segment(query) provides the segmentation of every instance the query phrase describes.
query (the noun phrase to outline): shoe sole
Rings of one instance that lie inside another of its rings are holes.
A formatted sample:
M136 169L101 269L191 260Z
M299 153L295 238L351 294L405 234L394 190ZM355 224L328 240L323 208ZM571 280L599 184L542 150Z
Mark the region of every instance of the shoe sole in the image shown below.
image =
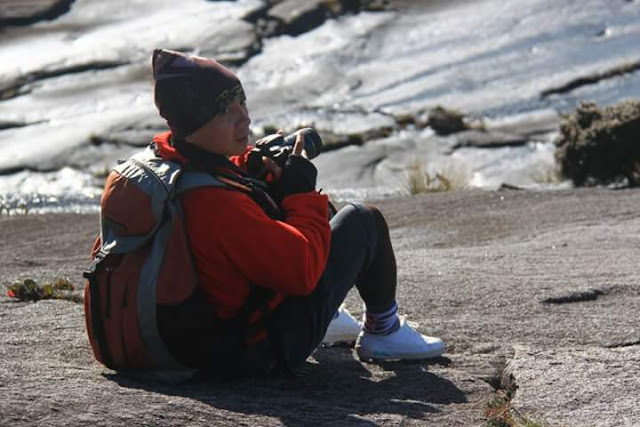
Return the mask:
M340 345L352 345L356 343L357 337L353 337L352 333L348 335L342 335L344 336L331 337L331 339L322 341L322 344L327 346Z
M366 355L360 354L360 352L356 349L358 356L361 361L378 362L392 361L405 360L423 360L435 358L442 356L446 350L443 348L441 349L435 350L426 354L407 354L395 355L392 357L389 355L382 354Z

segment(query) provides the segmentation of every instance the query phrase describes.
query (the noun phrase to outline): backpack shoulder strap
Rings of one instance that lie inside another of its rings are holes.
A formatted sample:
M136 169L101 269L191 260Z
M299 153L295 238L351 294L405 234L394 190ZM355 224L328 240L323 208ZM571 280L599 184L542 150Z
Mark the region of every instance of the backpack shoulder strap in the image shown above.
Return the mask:
M192 189L207 186L229 188L229 184L222 181L211 174L201 171L191 171L187 170L182 173L176 185L175 195L178 195Z
M112 253L127 253L144 245L150 241L164 222L167 204L174 195L178 180L182 172L182 167L177 163L166 161L155 154L152 149L147 148L114 167L113 171L148 195L150 202L150 207L152 215L155 219L156 226L146 234L126 237L114 233L115 229L109 222L109 220L101 215L101 237L103 246L110 248Z

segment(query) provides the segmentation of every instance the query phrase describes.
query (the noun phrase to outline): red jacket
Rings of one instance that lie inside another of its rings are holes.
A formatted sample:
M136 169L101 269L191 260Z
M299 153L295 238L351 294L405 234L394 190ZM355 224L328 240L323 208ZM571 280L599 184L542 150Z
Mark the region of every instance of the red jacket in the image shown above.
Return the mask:
M285 221L272 220L250 196L242 192L212 187L204 187L191 190L184 194L182 199L186 228L202 287L210 303L221 317L228 318L238 314L250 292L250 285L255 284L275 290L276 296L270 303L272 308L284 300L287 295L306 295L313 291L326 265L330 247L330 228L328 220L328 196L313 192L285 196L281 206L285 213ZM154 140L163 158L184 163L185 159L169 144L170 132L155 136ZM230 158L234 164L243 167L245 156Z

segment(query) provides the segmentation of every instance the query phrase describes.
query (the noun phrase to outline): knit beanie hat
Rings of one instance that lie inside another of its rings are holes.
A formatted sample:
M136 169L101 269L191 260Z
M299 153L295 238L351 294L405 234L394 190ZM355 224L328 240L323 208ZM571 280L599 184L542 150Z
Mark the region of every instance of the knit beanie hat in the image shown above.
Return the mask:
M228 106L237 99L244 99L244 92L238 77L232 72L214 60L163 49L155 49L152 59L153 75L155 84L154 91L155 103L161 116L166 119L169 126L174 134L179 137L186 137L203 126L215 116L225 111Z

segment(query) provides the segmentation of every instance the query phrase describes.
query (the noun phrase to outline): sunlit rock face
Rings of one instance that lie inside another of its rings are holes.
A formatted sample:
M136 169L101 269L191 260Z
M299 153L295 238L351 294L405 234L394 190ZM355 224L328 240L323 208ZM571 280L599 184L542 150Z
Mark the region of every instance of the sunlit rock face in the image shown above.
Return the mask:
M385 195L404 191L408 164L419 160L432 175L449 168L465 171L469 185L496 187L504 183L522 186L537 184L536 170L548 171L554 166L552 142L559 121L557 113L570 111L584 98L604 106L640 96L640 60L637 49L640 38L640 4L636 2L526 0L517 2L497 1L306 1L302 2L246 0L230 1L185 0L178 6L171 0L34 2L31 17L23 8L18 22L15 1L0 6L0 172L5 175L26 171L57 173L67 166L89 175L101 174L119 159L147 144L153 134L166 128L153 105L149 55L156 46L217 58L238 72L245 86L256 136L266 128L316 127L332 151L317 158L321 184L336 193ZM439 105L460 112L474 134L468 132L436 135L429 126L429 112Z

